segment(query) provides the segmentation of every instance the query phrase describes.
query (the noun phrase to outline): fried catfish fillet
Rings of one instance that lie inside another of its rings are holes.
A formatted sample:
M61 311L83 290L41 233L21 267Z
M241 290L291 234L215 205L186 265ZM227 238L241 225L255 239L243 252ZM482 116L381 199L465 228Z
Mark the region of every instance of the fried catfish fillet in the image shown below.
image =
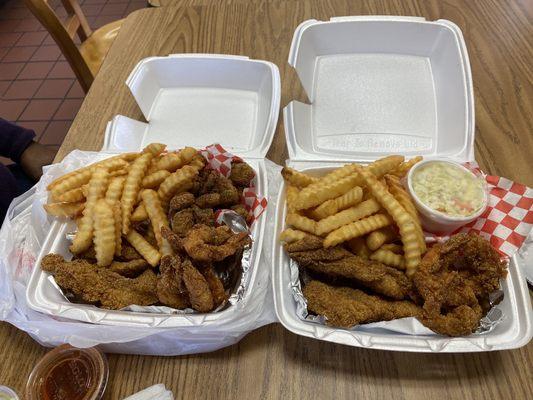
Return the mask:
M326 316L328 325L348 328L356 325L361 324L379 321L386 321L400 318L417 316L421 314L421 308L417 306L412 302L407 300L399 301L393 301L384 299L379 296L367 294L360 290L347 287L335 287L316 280L313 280L304 287L303 292L308 304L308 310L318 315Z
M55 254L48 254L42 259L41 266L43 270L51 273L60 287L80 298L85 302L93 304L100 304L103 308L118 309L134 304L144 306L153 304L157 302L156 290L157 278L152 270L147 270L138 277L133 279L124 277L110 270L106 267L101 267L82 259L66 262L62 256Z
M364 259L351 253L345 249L339 246L326 249L320 248L316 250L298 251L289 251L295 248L294 243L286 246L290 257L294 260L302 267L314 272L336 278L346 278L373 290L377 293L399 300L406 298L410 293L412 289L412 285L410 279L402 272L378 262Z
M470 334L478 328L481 319L488 311L489 297L490 293L498 289L500 280L506 276L506 264L500 260L500 256L490 243L477 234L457 234L444 243L435 245L427 252L413 277L414 284L423 302L424 313L420 319L422 323L437 333L452 336L461 336Z
M132 278L136 277L149 268L150 266L146 260L141 258L129 261L113 261L108 267L111 271L119 274L125 277Z

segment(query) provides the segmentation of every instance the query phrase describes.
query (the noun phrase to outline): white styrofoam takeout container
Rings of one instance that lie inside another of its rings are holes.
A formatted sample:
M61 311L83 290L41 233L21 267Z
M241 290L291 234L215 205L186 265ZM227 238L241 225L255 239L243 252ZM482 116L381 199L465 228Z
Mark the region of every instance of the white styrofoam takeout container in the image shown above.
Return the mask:
M258 195L268 196L268 187L264 159L276 129L280 99L280 81L278 68L272 63L239 56L198 54L185 54L148 58L140 61L130 75L126 82L148 123L141 122L122 116L117 116L107 124L103 150L110 155L130 151L138 151L151 142L166 143L169 150L190 146L201 148L216 142L235 154L241 156L256 172L256 187ZM265 226L265 219L260 217L252 227L251 272L248 277L247 289L237 306L233 305L220 312L201 314L162 314L100 309L91 305L69 303L48 279L49 274L41 270L40 263L43 256L52 252L70 256L65 234L74 228L73 222L54 221L38 258L27 289L27 301L34 310L60 317L101 324L149 327L179 327L227 323L234 321L240 324L245 323L242 310L251 298L262 248L262 239Z
M319 176L348 161L365 163L392 153L409 156L422 155L427 159L444 157L459 162L474 161L474 110L472 82L468 57L462 33L456 25L446 20L429 21L416 17L356 16L333 18L329 21L307 20L295 30L288 62L295 68L310 101L310 105L293 101L284 110L284 125L289 154L288 166ZM438 335L410 335L388 332L372 333L358 329L347 330L304 321L297 316L290 276L289 258L279 243L279 233L285 229L285 187L283 183L277 202L272 273L276 313L282 324L292 332L317 339L359 347L401 351L432 352L470 352L517 348L529 342L533 334L531 305L526 283L521 272L521 264L533 261L533 255L514 256L510 263L508 277L502 283L505 298L499 306L505 317L491 332L458 338L450 338Z

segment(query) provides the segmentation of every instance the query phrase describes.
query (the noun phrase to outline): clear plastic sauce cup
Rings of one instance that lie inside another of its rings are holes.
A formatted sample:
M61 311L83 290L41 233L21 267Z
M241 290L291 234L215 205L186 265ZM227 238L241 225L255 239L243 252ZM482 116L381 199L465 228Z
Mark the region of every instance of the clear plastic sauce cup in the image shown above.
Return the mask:
M108 366L105 356L96 348L79 349L68 345L62 345L48 352L33 369L26 386L26 400L98 400L102 398L108 380Z

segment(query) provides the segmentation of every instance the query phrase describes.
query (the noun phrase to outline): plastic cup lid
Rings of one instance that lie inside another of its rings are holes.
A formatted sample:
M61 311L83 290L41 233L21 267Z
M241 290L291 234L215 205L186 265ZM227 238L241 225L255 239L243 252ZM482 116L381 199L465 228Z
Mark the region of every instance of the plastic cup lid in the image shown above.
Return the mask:
M35 399L52 398L58 400L97 400L102 398L108 379L108 363L102 352L95 348L80 349L64 344L50 351L38 362L31 373L26 386L26 399L31 400Z

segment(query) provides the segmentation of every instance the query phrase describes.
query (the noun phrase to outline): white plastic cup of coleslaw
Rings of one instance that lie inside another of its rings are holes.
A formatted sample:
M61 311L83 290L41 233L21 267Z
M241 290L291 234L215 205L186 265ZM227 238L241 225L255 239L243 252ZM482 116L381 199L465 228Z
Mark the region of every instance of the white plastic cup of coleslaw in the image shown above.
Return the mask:
M442 159L435 159L421 161L411 168L407 176L406 186L413 199L420 216L422 226L425 231L440 234L448 234L480 217L486 209L488 202L487 186L485 181L463 166L453 161Z

